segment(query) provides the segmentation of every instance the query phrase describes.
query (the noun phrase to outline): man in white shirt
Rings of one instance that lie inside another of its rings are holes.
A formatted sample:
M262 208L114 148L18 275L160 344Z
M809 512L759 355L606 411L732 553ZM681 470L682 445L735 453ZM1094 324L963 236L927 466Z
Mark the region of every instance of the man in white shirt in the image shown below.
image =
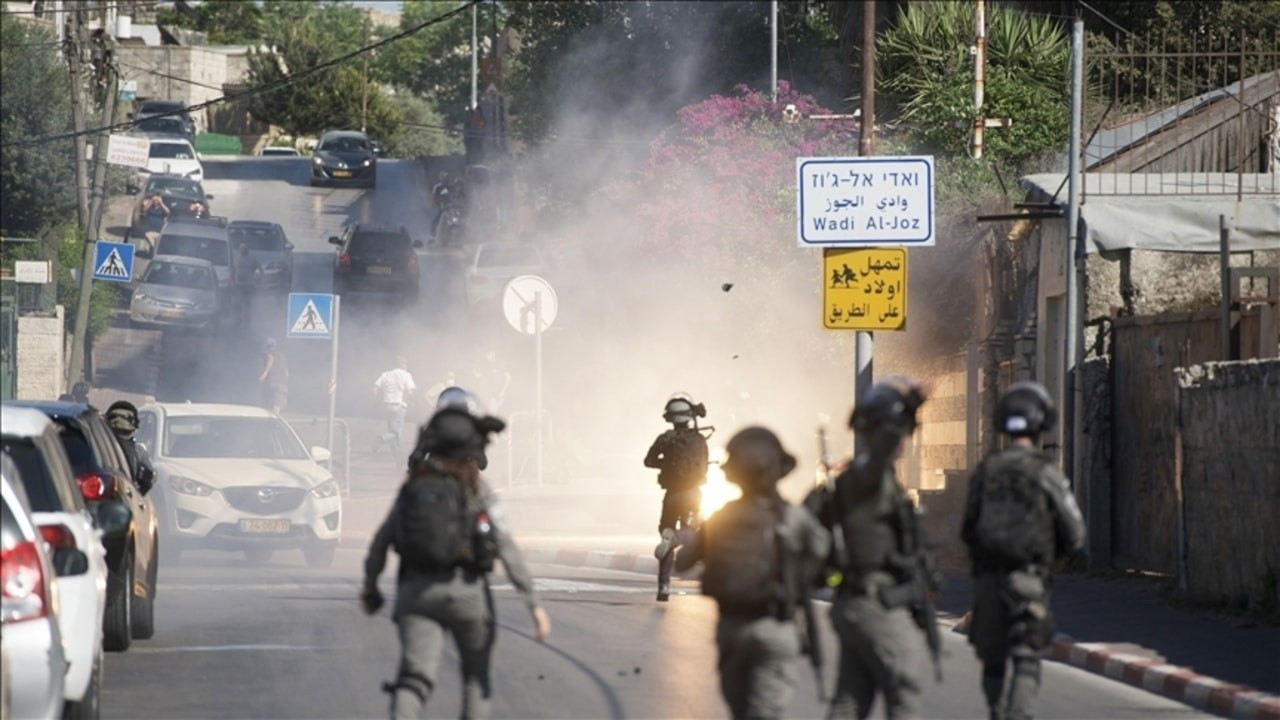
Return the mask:
M380 437L375 447L375 453L384 441L388 444L394 456L398 458L402 455L400 440L404 425L408 400L417 389L411 374L407 370L407 359L403 356L396 356L394 363L395 367L381 374L373 386L373 393L376 400L382 404L387 417L387 430Z

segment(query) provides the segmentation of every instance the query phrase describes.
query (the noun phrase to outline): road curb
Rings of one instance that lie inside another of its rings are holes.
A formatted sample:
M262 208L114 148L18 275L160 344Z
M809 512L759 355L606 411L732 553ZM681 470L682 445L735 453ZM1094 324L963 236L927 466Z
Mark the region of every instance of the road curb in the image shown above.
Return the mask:
M523 550L526 561L530 562L630 572L653 574L658 571L658 562L654 557L635 554L607 551L569 550L532 547Z
M1247 686L1229 683L1196 672L1190 669L1120 650L1109 644L1080 642L1067 635L1060 633L1055 636L1047 658L1116 680L1217 715L1238 720L1280 720L1280 696L1271 695ZM952 630L967 635L971 613L966 613Z

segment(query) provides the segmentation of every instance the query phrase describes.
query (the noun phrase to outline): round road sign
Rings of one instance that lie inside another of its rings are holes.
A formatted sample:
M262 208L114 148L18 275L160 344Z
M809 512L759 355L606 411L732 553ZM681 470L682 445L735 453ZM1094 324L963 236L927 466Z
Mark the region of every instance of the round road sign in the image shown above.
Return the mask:
M534 275L523 275L515 278L508 282L504 291L502 303L504 315L511 326L518 331L530 335L548 329L555 319L558 309L557 299L553 288L545 279ZM535 321L539 317L541 326Z

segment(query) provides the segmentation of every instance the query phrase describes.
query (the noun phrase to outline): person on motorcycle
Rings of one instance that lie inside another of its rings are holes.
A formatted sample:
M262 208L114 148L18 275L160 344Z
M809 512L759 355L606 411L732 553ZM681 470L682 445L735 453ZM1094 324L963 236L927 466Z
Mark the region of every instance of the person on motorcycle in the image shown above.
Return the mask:
M660 562L657 601L668 602L670 578L675 557L673 551L678 544L676 533L677 523L686 524L698 514L700 505L700 487L706 483L709 455L707 440L696 426L696 417L705 417L705 407L686 394L681 393L671 396L664 407L663 418L674 426L655 439L644 460L645 467L659 469L658 483L665 491L659 525L661 540L653 553Z

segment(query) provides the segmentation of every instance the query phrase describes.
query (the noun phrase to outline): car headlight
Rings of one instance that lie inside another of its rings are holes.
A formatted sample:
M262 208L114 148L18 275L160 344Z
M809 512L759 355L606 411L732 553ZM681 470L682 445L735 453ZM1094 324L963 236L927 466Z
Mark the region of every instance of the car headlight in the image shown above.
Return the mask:
M339 494L339 487L335 480L330 479L318 485L310 491L313 496L319 499L324 499L334 497Z
M178 476L171 476L169 479L170 486L177 492L181 494L203 497L209 496L214 492L214 488L202 482L189 478Z
M362 164L364 167L368 167L372 164L372 160L370 159L365 159Z
M323 158L318 155L313 155L313 162L315 165L319 165L323 164Z

